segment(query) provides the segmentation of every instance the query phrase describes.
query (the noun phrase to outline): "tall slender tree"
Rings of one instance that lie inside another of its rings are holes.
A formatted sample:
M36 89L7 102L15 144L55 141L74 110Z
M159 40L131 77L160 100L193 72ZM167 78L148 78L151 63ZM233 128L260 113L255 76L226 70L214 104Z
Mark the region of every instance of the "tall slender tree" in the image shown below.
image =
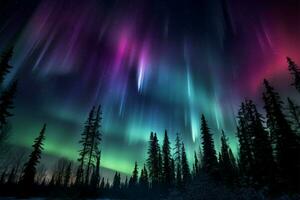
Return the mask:
M64 182L63 180L64 184L64 187L68 187L69 186L72 173L72 162L69 162L67 167L65 171L64 178Z
M182 161L181 165L182 167L182 181L184 185L188 184L190 182L191 178L190 169L188 163L186 154L184 145L182 142L181 158L182 158L181 162Z
M240 107L239 111L238 112L238 118L237 135L239 143L239 168L240 174L241 184L247 186L252 184L253 177L254 161L252 147L253 147L251 141L252 141L252 137L249 133L247 123L248 125L248 116L246 108L245 103L243 102Z
M293 131L297 133L299 136L300 134L300 107L293 102L290 98L287 98L288 102L288 107L289 115L288 115L290 122L291 120L291 125L293 129Z
M147 165L149 170L149 178L151 181L151 186L154 187L159 183L159 173L160 175L159 168L159 146L157 137L156 133L151 132L150 137L148 153Z
M200 167L198 157L196 151L194 153L194 172L195 174L193 175L198 176L200 171Z
M265 103L265 108L267 115L267 124L272 136L272 140L275 146L275 158L277 162L278 166L279 174L279 182L280 186L286 190L291 191L297 191L300 187L300 159L296 159L300 157L300 145L299 138L292 130L290 125L282 111L282 102L279 95L269 83L267 80L264 80L265 90L263 94L263 99Z
M234 155L230 155L228 141L227 143L227 138L225 135L224 131L222 129L221 142L221 149L219 163L221 175L222 179L228 184L232 185L235 181L235 168L231 159L231 158L229 157Z
M163 158L162 161L162 170L163 180L163 184L168 187L171 186L172 182L172 178L171 176L172 172L171 163L171 155L170 144L167 132L167 130L165 130L164 141L163 140L162 153Z
M176 134L176 135L174 151L174 158L176 174L176 185L179 189L181 187L182 183L181 162L181 143L182 145L181 139L179 135L179 133Z
M0 60L0 88L1 88L4 81L5 77L10 71L12 67L9 63L10 59L11 60L13 53L13 47L10 47L3 52L2 53Z
M149 186L148 174L145 164L143 168L141 171L140 180L139 178L139 183L143 192L147 191Z
M136 187L138 183L138 166L137 162L135 162L134 171L133 169L132 175L129 181L129 187L132 188Z
M14 107L14 99L17 88L17 81L15 81L5 89L2 93L0 97L0 142L4 142L7 137L7 130L6 125L7 127L9 117L12 117L13 115L11 111Z
M84 183L84 167L86 160L87 155L89 151L88 147L90 138L90 133L92 129L93 117L94 117L95 107L92 107L87 120L85 123L85 125L83 133L81 135L81 140L78 142L82 145L82 149L79 152L79 156L78 160L80 163L78 167L77 173L76 176L76 185L79 185Z
M101 126L101 121L102 119L101 114L102 116L101 106L98 106L97 111L94 116L92 121L91 128L91 132L89 133L89 137L87 145L88 151L88 157L87 162L86 175L85 180L86 184L89 184L90 180L91 172L91 168L95 167L96 163L98 162L98 158L100 159L100 153L99 146L101 139L101 134L99 130L99 129ZM100 160L99 161L100 164Z
M116 172L114 176L113 181L112 187L115 191L120 189L121 185L121 180L120 173Z
M295 88L299 91L297 92L300 92L300 70L296 63L290 58L288 57L287 56L288 68L290 72L293 77L293 80L292 85L296 87Z
M38 164L40 161L41 155L43 148L43 144L45 137L46 125L45 123L38 137L34 140L33 149L32 153L30 154L29 159L25 164L23 169L22 176L20 180L20 184L22 187L21 195L29 195L31 191L31 187L33 186L36 173L36 168Z
M211 132L210 134L210 129L209 129L204 115L202 115L201 120L201 127L202 139L203 159L203 168L208 174L212 175L216 175L217 170L218 166L218 162L217 160L216 153L214 145L214 141L213 140Z

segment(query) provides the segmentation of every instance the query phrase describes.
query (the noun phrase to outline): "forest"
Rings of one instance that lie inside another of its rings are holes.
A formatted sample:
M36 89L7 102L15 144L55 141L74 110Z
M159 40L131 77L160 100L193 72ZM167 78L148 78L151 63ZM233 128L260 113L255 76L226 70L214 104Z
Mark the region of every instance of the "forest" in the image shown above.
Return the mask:
M198 151L194 153L194 161L192 165L188 161L183 139L178 133L175 141L171 142L166 129L163 138L158 138L157 133L153 132L149 133L148 149L145 162L139 163L132 161L132 175L122 180L120 172L116 172L112 181L101 175L101 154L102 134L101 127L105 120L105 116L100 105L92 107L83 126L81 137L77 139L81 146L77 161L72 161L65 159L59 159L55 169L50 169L51 173L45 173L45 170L39 170L40 161L43 154L44 144L47 139L47 122L41 125L41 129L32 143L31 154L25 156L25 162L21 162L21 159L16 158L15 162L7 164L3 159L7 157L5 149L8 145L7 140L13 132L11 131L10 120L14 115L14 101L16 97L19 81L14 79L6 88L3 83L13 67L9 64L14 52L13 46L2 52L0 62L0 143L1 147L0 192L1 197L29 198L34 197L75 199L74 198L138 199L300 199L300 107L290 98L281 96L268 80L262 80L264 90L262 97L264 104L264 114L260 113L252 100L246 98L240 105L236 119L237 123L236 134L239 145L239 150L236 156L230 147L226 133L222 131L220 152L216 150L209 123L205 116L201 115L201 145ZM299 96L294 98L300 98L300 69L291 58L287 58L287 70L290 74L291 86L299 92Z

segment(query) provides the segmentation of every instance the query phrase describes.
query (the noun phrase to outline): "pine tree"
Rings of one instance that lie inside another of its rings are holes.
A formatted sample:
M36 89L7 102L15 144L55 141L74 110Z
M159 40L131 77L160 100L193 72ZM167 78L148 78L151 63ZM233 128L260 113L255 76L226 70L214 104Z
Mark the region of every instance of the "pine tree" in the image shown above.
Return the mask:
M69 162L69 163L65 171L64 178L64 187L68 187L69 183L70 185L70 180L72 172L72 162Z
M79 152L79 157L78 161L81 163L79 164L76 176L76 185L79 185L84 183L84 179L83 175L84 171L84 167L86 160L87 155L89 151L88 147L90 138L90 133L92 129L93 117L94 117L95 107L93 107L90 112L87 120L85 123L85 125L83 133L81 135L82 139L78 142L82 145L82 149Z
M17 81L14 81L8 88L3 91L0 97L0 142L2 142L6 139L7 135L6 129L5 128L8 123L8 118L13 116L12 112L10 111L14 108L13 103L14 98L17 88Z
M99 129L101 126L100 124L102 119L101 114L102 116L101 107L102 106L98 106L97 113L96 111L96 115L93 119L91 126L91 131L89 135L89 139L87 144L88 152L88 156L86 173L85 182L87 184L89 183L90 177L91 172L90 172L92 167L95 167L96 162L98 162L98 157L100 153L99 149L99 145L101 140L101 134L99 130Z
M151 181L152 187L155 187L159 182L159 174L160 176L159 167L159 147L158 140L156 134L156 133L151 132L148 153L147 165L149 170L149 178Z
M190 182L191 178L190 170L189 167L186 154L184 145L182 142L182 149L181 153L182 163L181 162L182 170L182 181L184 185L185 183L185 185Z
M137 186L138 182L138 167L137 162L135 162L135 166L131 177L129 183L129 187L132 188L136 186Z
M101 190L99 191L103 191L105 187L105 182L104 177L102 177L99 189Z
M144 167L141 171L140 180L139 178L139 183L143 191L144 191L148 190L149 184L148 178L148 174L145 164Z
M79 157L78 162L79 160L80 164L78 168L76 180L76 185L84 184L87 185L91 183L91 177L94 171L95 170L91 170L96 167L98 161L99 163L101 162L97 160L101 158L99 157L100 153L99 146L101 139L101 134L99 130L101 126L102 114L101 110L101 106L98 106L97 111L95 111L95 107L92 108L90 112L87 120L85 124L84 132L82 133L82 137L80 141L80 144L82 144L82 148L79 153ZM85 177L83 176L84 174L84 167L85 169Z
M247 109L251 123L249 128L252 133L252 139L254 163L253 175L254 175L255 184L259 186L269 185L274 181L273 177L275 172L275 164L273 156L273 151L271 141L268 133L263 125L263 120L261 114L257 110L255 106L252 101L247 101L246 104ZM259 167L263 165L265 167Z
M176 177L175 172L176 168L175 170L175 162L173 158L171 158L171 174L170 172L171 176L171 179L172 187L175 183Z
M119 190L121 185L119 184L121 184L120 175L117 171L114 176L113 181L112 188L115 190Z
M176 173L176 187L179 188L181 187L182 183L181 162L181 139L178 133L176 135L174 151L175 151L174 154L174 158L176 169L175 167Z
M163 159L162 162L162 166L163 184L167 187L169 187L172 183L172 179L171 175L172 171L171 166L171 155L170 144L167 133L167 130L165 130L165 134L162 149L162 155Z
M244 185L251 185L253 181L253 177L254 161L252 148L253 146L251 142L252 140L252 135L250 135L248 125L249 117L247 113L246 107L244 102L243 102L240 107L238 114L238 118L237 135L239 143L239 167L241 178L241 184Z
M200 171L199 161L197 155L196 150L194 153L194 170L195 176L198 176Z
M216 153L212 136L209 129L205 118L203 114L202 116L201 121L202 145L203 153L203 167L206 172L211 175L216 175L217 167L218 163L217 160Z
M4 81L5 77L10 71L12 67L9 63L10 59L11 60L13 53L13 47L11 47L9 48L2 53L0 60L0 88L1 88Z
M25 195L29 193L30 193L31 188L34 183L34 179L36 174L36 167L40 161L41 155L43 148L43 142L45 138L46 125L45 123L38 137L34 140L33 149L33 150L29 157L29 160L25 163L21 178L20 183L22 190L23 195L27 196Z
M232 185L234 182L236 177L235 176L235 168L232 161L230 157L234 155L230 155L229 148L229 146L227 142L227 138L225 135L224 131L222 129L221 142L221 149L219 163L220 168L221 176L225 183ZM232 152L230 153L232 154Z
M105 186L105 190L108 191L110 188L110 186L108 178L107 178Z
M300 107L293 102L290 98L287 98L288 102L289 118L289 119L292 123L291 126L292 124L293 131L297 133L299 136L300 134Z
M94 169L93 170L91 181L91 185L94 189L98 187L99 186L100 176L100 164L101 152L98 152L98 155L96 155L96 165Z
M290 125L282 111L282 103L279 95L269 83L267 80L264 80L265 90L263 94L263 99L265 103L265 109L267 113L267 124L272 136L272 140L275 146L275 159L277 163L279 172L279 183L281 187L285 190L297 192L300 187L300 159L296 159L300 157L300 145L299 138L292 130Z
M295 87L298 91L299 93L300 91L300 70L298 66L296 64L291 58L287 57L287 61L289 66L288 67L288 68L290 72L293 77L293 83L291 85L295 86Z

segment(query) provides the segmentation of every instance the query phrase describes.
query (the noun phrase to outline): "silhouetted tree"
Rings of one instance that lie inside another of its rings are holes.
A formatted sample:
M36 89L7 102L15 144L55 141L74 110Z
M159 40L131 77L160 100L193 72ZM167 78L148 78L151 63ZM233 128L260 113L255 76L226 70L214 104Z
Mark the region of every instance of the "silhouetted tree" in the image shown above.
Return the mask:
M198 176L200 171L200 167L198 157L196 151L194 153L194 172L195 174L193 175Z
M99 130L100 126L101 128L101 124L100 124L102 119L101 114L102 116L101 106L98 106L97 112L96 112L91 125L89 137L87 145L88 152L88 156L86 174L85 181L87 185L90 181L90 177L91 173L90 171L93 166L94 168L97 161L99 157L100 160L100 158L99 154L100 154L99 146L101 139L101 134Z
M225 182L226 183L232 185L235 181L235 166L232 164L234 164L231 159L231 158L229 157L234 155L230 155L229 148L229 146L227 142L227 138L225 135L224 131L222 129L221 142L221 149L219 162L221 177Z
M65 168L64 179L63 183L64 181L64 186L67 187L68 187L69 183L70 185L70 180L72 173L72 162L69 162L69 163L66 169Z
M289 119L292 123L291 126L292 124L293 131L297 133L299 136L300 134L300 107L293 102L290 98L287 98L288 102L289 118Z
M165 130L165 134L162 149L162 158L163 156L162 163L162 170L163 180L163 184L167 187L171 186L172 182L172 178L171 176L172 172L171 163L171 155L170 144L167 133L167 130Z
M181 139L178 133L176 135L174 151L175 171L176 169L176 187L179 188L181 187L182 183L181 162Z
M253 180L253 175L254 165L254 161L252 147L252 137L249 132L248 129L247 122L248 124L248 116L246 108L245 103L243 102L240 107L239 111L238 112L238 118L237 135L239 143L239 168L240 174L241 184L247 186L252 184Z
M291 58L287 57L287 61L289 66L288 67L289 70L293 77L293 81L292 85L296 87L295 88L300 92L300 70L298 66L296 64Z
M159 183L160 168L159 167L159 147L158 140L156 134L157 133L153 134L153 132L151 132L150 137L150 142L148 151L148 155L147 164L149 171L149 179L151 180L151 184L153 188L154 187Z
M29 157L29 158L28 162L25 163L22 175L20 182L21 187L22 191L21 190L21 195L29 195L31 191L31 187L33 186L36 172L36 167L37 165L40 161L41 155L43 148L43 142L45 138L46 125L45 123L39 135L35 140L33 146L33 150Z
M182 176L182 181L184 185L185 183L185 185L190 182L191 178L190 170L189 167L186 154L184 144L182 143L182 149L181 153L182 152L181 156Z
M209 129L205 118L204 115L202 115L201 120L201 126L202 140L203 158L203 168L208 174L212 175L216 175L218 163L217 160L216 153L212 136Z
M140 180L139 178L139 183L143 192L146 192L147 191L149 186L148 174L145 164L143 168L141 171Z
M91 183L91 177L94 171L95 170L91 170L96 167L97 163L100 158L100 153L99 146L101 139L101 134L99 130L101 126L102 114L101 110L101 106L98 106L97 111L95 111L95 107L92 108L90 112L87 120L85 124L84 132L82 133L82 137L80 141L80 144L82 144L82 148L79 153L79 157L78 161L80 162L77 172L76 180L76 184L79 185L85 183L85 185L87 185ZM83 177L84 171L84 167L86 168L85 171L85 177ZM100 164L100 159L99 162Z
M100 176L100 164L101 152L98 152L98 155L96 155L96 165L93 170L91 181L91 186L95 189L99 186Z
M99 189L101 190L99 191L103 191L105 188L105 182L104 177L102 177Z
M13 53L13 47L10 47L3 52L2 53L0 60L0 88L1 88L4 81L5 77L10 71L12 67L9 63L10 59L11 60Z
M11 85L3 91L0 97L0 142L4 142L7 137L7 129L6 127L8 123L8 118L13 116L12 112L10 111L14 108L13 103L14 98L17 88L17 81L14 81Z
M76 176L76 180L75 184L78 185L82 184L84 183L84 179L83 175L84 171L84 167L86 160L87 155L89 151L88 147L90 138L90 133L92 130L92 126L95 109L95 107L93 107L90 112L87 120L85 123L85 125L83 133L81 135L81 140L78 142L82 145L82 149L79 152L79 158L78 160L80 163L78 167Z
M263 94L263 99L265 103L265 108L267 115L267 124L272 136L272 140L275 146L275 157L278 165L279 175L279 180L280 186L286 190L297 192L300 187L300 159L298 159L300 156L300 147L299 138L292 130L289 123L286 118L282 111L282 103L279 95L269 83L267 80L264 80L265 90Z
M138 183L138 167L137 162L135 162L135 166L131 177L129 181L129 187L132 188L136 187Z
M117 191L118 190L120 189L121 183L121 178L120 173L116 172L114 176L113 181L112 188Z
M171 158L171 179L172 187L175 183L176 177L175 172L176 168L175 170L175 162L173 158Z

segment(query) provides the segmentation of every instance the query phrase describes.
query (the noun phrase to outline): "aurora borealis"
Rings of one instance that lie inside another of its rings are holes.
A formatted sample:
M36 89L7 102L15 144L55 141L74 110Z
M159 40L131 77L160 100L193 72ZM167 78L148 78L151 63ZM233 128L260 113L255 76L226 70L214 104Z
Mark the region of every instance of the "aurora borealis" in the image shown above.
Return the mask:
M14 42L15 52L11 63L15 68L6 83L17 77L20 81L12 123L12 134L9 142L17 146L29 147L44 122L48 124L45 147L46 154L56 157L64 157L76 161L78 153L80 134L89 110L93 105L101 104L103 108L102 141L102 167L127 173L131 173L135 159L141 164L145 161L148 137L151 131L157 132L161 142L166 128L173 142L177 131L182 136L187 148L188 158L192 158L194 150L198 149L200 142L200 119L201 113L205 114L215 138L217 148L222 128L229 135L231 145L236 152L235 129L235 115L240 102L245 98L252 98L261 109L261 83L264 78L268 78L283 95L293 98L296 94L290 84L285 57L289 56L299 63L300 30L299 17L300 2L295 0L201 0L197 1L145 0L84 0L48 0L20 1L7 1L0 9L0 50Z

